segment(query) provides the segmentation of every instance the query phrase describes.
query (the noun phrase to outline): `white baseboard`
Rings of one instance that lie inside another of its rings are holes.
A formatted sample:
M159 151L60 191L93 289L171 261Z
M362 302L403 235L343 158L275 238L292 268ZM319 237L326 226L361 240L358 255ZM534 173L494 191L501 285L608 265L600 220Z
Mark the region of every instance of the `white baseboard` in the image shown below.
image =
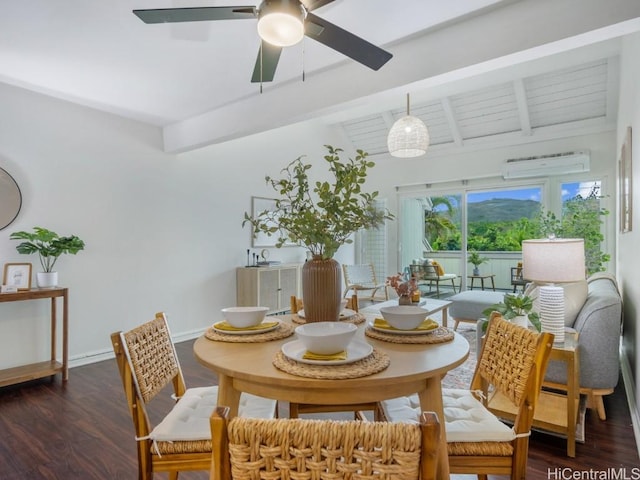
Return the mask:
M111 359L115 357L112 349L106 349L92 352L86 352L80 355L70 357L69 362L69 368L77 367ZM199 329L178 334L172 336L174 343L177 343L197 338L203 334L205 330Z
M627 356L622 352L620 356L621 360L621 370L629 408L634 432L634 435L639 456L640 456L640 412L638 409L638 400L635 393L636 391L635 387L636 387L631 371Z

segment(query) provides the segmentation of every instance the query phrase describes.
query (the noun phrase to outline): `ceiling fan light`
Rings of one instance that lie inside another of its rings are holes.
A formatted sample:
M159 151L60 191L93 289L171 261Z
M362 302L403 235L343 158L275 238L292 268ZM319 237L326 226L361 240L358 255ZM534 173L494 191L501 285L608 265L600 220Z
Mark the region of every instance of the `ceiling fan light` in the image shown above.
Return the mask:
M301 41L304 35L304 19L306 15L304 8L300 3L296 1L292 2L284 0L278 1L270 1L266 0L260 8L259 17L257 27L259 36L265 41L275 46L282 47L291 46Z
M429 144L429 135L427 127L419 118L408 115L397 120L393 125L389 132L387 142L390 154L395 157L406 158L418 157L425 154Z

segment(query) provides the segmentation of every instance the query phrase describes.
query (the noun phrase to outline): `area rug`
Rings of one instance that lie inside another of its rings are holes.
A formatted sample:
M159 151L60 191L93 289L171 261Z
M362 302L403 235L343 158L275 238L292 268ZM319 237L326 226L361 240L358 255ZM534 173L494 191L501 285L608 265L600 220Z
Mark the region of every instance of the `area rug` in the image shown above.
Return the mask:
M476 365L476 334L475 327L461 324L458 328L457 333L461 335L469 342L470 348L469 356L463 364L448 372L444 378L442 384L443 388L469 388Z

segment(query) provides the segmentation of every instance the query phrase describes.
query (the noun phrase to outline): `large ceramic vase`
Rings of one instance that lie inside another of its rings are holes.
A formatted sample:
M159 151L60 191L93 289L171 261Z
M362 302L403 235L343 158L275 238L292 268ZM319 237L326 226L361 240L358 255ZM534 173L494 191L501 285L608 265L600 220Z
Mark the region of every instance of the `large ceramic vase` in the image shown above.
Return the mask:
M342 284L341 271L339 263L333 259L324 259L320 256L314 256L303 265L302 272L302 284L305 320L309 322L330 321L338 321L340 316Z

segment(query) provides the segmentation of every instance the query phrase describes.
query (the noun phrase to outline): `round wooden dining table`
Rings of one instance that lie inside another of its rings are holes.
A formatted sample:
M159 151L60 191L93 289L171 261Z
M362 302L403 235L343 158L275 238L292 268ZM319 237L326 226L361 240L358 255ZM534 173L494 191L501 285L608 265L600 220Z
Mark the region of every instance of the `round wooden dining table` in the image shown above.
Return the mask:
M469 344L465 338L454 332L452 340L443 343L423 344L392 343L371 338L365 335L366 324L377 315L366 314L367 320L358 326L355 338L370 344L377 350L387 355L390 361L388 367L377 373L361 377L335 380L303 377L284 372L273 365L273 360L283 345L296 339L295 335L283 339L258 343L241 343L210 340L203 335L194 342L194 354L199 362L216 373L218 378L218 405L229 406L231 416L237 415L240 396L243 392L278 400L304 404L327 405L343 405L369 403L418 393L422 411L433 411L439 416L441 426L439 466L438 478L449 478L442 397L441 380L447 372L463 363L469 355ZM291 322L290 314L274 317L283 322Z

